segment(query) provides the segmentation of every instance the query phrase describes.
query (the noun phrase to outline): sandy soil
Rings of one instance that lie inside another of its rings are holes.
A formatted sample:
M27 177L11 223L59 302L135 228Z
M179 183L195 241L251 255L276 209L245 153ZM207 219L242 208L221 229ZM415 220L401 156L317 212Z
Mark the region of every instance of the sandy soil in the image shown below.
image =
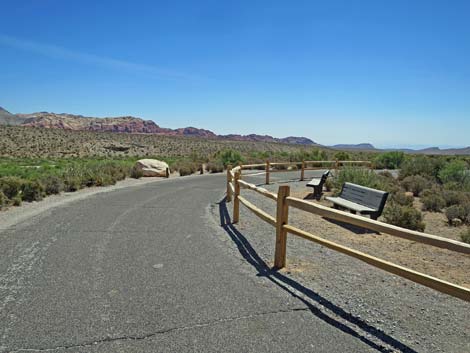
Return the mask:
M441 279L470 288L470 256L410 241L385 234L378 234L355 227L330 221L318 216L299 211L293 210L290 215L290 222L295 225L314 234L375 256L410 268ZM424 232L460 241L460 234L465 227L448 227L445 215L441 213L423 212L426 225ZM313 202L311 195L302 183L290 183L292 196L300 198L307 198ZM322 197L320 203L326 205L332 205ZM415 206L421 207L418 199ZM323 195L328 196L329 192Z

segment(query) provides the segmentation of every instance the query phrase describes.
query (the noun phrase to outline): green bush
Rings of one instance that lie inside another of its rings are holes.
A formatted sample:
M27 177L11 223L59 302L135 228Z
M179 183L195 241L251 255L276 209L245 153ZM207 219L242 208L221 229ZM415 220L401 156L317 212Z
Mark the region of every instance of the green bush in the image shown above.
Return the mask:
M224 150L216 154L216 157L222 162L224 166L230 165L235 166L239 164L244 162L244 160L240 152L232 150L228 149L230 150Z
M387 152L379 154L375 159L375 163L377 168L380 169L399 169L402 164L405 158L405 154L403 152L393 151L389 151L391 152Z
M425 196L421 197L421 201L423 205L423 210L426 211L437 212L441 212L444 207L446 206L446 202L444 198L439 194L438 193L435 193L431 194L426 194Z
M467 228L467 230L461 233L460 237L463 242L470 244L470 228Z
M470 178L470 174L468 174L468 164L461 160L453 160L445 165L439 172L438 175L443 184L450 183L464 184L466 179Z
M22 184L21 189L21 199L24 201L30 202L35 201L41 201L44 195L44 188L42 184L37 181L26 181Z
M346 182L354 183L359 185L382 190L385 188L384 183L384 179L377 175L375 172L368 169L351 167L345 167L339 171L338 175L334 179L334 185L337 190L341 190L342 185Z
M408 176L413 176L420 175L425 177L430 178L436 179L440 170L444 163L444 160L441 158L435 158L427 156L417 156L410 158L406 158L402 163L399 175L400 179L403 179Z
M424 231L425 227L425 223L423 221L423 217L421 212L412 207L408 206L402 206L396 203L390 203L385 209L383 215L384 218L387 223L394 225L412 230L420 231Z
M404 178L401 184L404 188L407 191L412 192L414 196L419 196L422 191L431 187L431 182L426 178L420 175L415 175L411 176L408 176Z
M342 161L350 160L350 154L346 152L342 151L338 151L340 152L335 153L334 158L335 160Z

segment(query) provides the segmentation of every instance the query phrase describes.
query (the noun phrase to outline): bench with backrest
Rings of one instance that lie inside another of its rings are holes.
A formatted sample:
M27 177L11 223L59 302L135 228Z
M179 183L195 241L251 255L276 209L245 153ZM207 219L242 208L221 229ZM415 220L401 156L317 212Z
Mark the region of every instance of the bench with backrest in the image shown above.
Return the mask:
M348 183L344 183L340 195L337 197L326 197L325 199L333 202L335 208L340 208L338 207L349 209L352 213L356 213L370 215L370 218L376 220L381 215L388 197L388 193L384 191L378 190L347 182Z
M314 189L313 196L315 198L319 199L321 196L323 188L323 186L327 179L329 175L330 171L326 170L319 175L318 176L314 176L311 181L306 184L308 187L312 187Z

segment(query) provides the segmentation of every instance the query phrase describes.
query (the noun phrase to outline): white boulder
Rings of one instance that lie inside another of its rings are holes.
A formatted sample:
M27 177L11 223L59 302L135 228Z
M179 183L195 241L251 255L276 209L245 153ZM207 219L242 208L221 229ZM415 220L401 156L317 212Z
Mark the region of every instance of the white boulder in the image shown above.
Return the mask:
M169 177L169 167L166 162L153 159L141 159L136 162L135 169L142 171L144 177Z

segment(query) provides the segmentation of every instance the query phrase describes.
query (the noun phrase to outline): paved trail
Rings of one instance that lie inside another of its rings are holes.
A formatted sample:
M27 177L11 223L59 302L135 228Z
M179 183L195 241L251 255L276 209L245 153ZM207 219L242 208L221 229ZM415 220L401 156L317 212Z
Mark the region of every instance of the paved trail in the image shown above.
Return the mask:
M66 351L71 352L182 352L188 351L209 352L364 352L377 348L318 314L314 315L307 304L257 272L241 255L225 251L224 247L232 243L228 235L211 216L209 208L223 197L224 176L207 176L172 179L97 195L50 210L24 223L0 230L0 352Z

